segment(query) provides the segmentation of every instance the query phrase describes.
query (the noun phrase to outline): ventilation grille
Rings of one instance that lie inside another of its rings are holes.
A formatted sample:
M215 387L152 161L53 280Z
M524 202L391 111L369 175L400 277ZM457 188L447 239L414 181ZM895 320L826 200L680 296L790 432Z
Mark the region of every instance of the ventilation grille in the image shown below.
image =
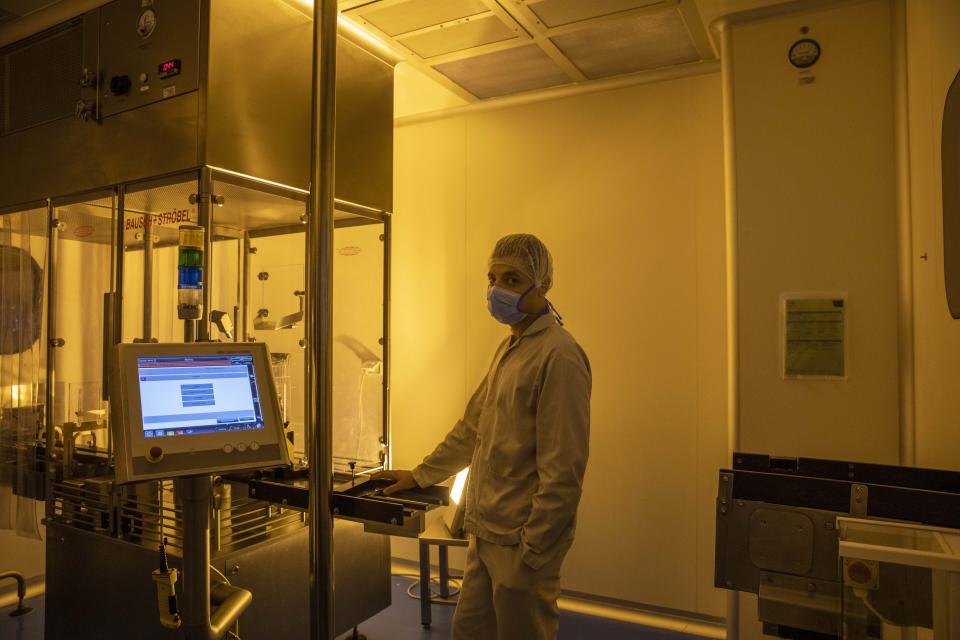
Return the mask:
M48 122L73 115L80 95L79 81L82 69L83 32L81 21L74 21L4 52L0 60L3 87L0 91L0 134L5 135Z
M483 13L488 9L481 0L407 0L409 1L389 4L376 2L363 6L351 13L368 22L385 34L392 37L413 32L436 25L447 23Z
M422 58L427 59L446 54L517 38L517 33L496 16L486 16L439 29L420 32L398 39L401 43Z
M694 0L340 0L344 16L400 53L405 60L468 101L597 80L716 59L716 53Z
M698 61L700 57L680 14L676 9L647 13L625 21L606 21L595 26L552 37L552 41L590 80Z
M537 45L528 45L455 61L435 66L436 70L474 95L481 99L561 85L569 82L569 77Z
M547 28L553 28L603 16L609 16L614 14L661 3L662 0L590 0L586 2L582 0L544 0L529 4L530 9Z

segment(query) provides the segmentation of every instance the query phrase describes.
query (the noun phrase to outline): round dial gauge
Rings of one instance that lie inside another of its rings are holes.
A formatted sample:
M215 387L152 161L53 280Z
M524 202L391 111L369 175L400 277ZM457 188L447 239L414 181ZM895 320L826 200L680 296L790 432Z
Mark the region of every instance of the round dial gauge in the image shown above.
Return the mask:
M789 59L792 65L801 69L805 69L810 67L817 62L821 54L820 46L815 40L809 39L803 39L794 43L789 50Z
M157 24L157 18L155 12L151 9L147 9L140 14L137 24L137 31L141 38L147 38L151 36L155 29Z

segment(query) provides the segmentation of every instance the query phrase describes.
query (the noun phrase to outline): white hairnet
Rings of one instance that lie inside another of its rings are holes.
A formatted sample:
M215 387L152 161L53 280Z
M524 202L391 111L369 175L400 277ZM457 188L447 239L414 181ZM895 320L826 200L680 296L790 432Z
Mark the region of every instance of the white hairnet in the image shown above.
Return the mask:
M527 277L545 294L553 285L553 272L552 257L546 246L535 236L531 234L511 234L500 239L497 243L489 260L489 265L499 264L511 266Z

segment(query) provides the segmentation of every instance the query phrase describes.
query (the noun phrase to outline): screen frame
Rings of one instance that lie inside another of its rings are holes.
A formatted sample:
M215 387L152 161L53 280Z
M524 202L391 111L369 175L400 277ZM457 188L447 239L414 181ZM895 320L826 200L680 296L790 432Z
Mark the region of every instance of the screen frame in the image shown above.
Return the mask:
M116 470L118 482L122 483L288 465L290 461L267 346L263 343L127 343L117 345L111 382L111 418L113 433L116 443ZM148 437L144 434L139 381L139 359L143 357L190 355L226 356L236 354L252 355L260 395L263 429ZM144 471L144 460L150 460L149 453L155 447L161 447L164 458ZM259 446L255 450L248 448L253 441ZM225 445L231 445L233 452L224 451ZM246 444L244 452L236 445Z

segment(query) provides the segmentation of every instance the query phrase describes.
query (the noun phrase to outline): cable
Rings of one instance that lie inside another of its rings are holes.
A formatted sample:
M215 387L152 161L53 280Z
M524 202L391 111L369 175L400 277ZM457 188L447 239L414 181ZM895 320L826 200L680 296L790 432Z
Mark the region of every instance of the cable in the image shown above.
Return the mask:
M897 627L903 626L891 621L881 614L875 607L871 601L870 603L869 593L861 596L857 594L867 610L874 615L884 624Z
M216 568L216 567L211 564L209 568L213 572L217 574L227 586L232 586L230 582L223 573Z
M456 606L460 594L462 590L462 582L463 576L449 576L447 582L453 585L449 596L445 598L441 597L439 593L435 592L431 589L431 603ZM394 573L393 576L411 579L412 582L405 591L410 598L421 601L422 597L413 591L420 586L421 582L418 575L410 574ZM439 578L435 578L431 577L430 583L439 585Z

